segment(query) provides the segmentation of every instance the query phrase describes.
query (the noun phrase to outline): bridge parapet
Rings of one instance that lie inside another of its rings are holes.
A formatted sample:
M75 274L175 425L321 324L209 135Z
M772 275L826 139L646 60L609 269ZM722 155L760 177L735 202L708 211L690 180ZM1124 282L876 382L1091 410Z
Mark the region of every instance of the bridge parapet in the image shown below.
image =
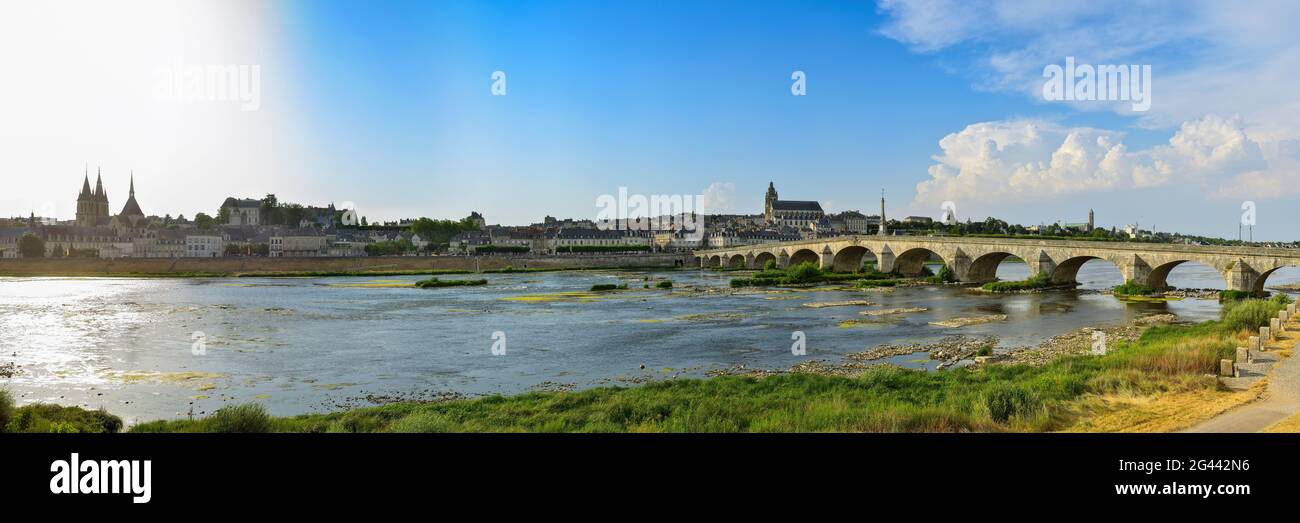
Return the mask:
M1074 282L1080 267L1089 260L1102 259L1114 264L1127 280L1158 288L1167 287L1168 274L1180 264L1192 261L1213 267L1222 274L1229 289L1262 292L1267 276L1281 267L1300 266L1300 249L1261 248L1064 240L1041 240L1017 238L894 236L857 235L817 239L735 246L695 251L702 266L740 266L759 269L770 260L783 268L796 263L813 262L824 269L842 272L856 270L873 258L879 271L918 274L929 259L938 258L951 268L960 281L974 283L994 281L999 263L1013 256L1025 261L1031 275L1046 273L1057 283Z

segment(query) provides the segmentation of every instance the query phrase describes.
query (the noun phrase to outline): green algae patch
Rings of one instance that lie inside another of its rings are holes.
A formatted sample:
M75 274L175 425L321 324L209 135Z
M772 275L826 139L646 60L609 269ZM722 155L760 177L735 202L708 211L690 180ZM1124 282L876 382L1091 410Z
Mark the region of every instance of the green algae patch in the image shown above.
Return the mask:
M498 298L499 300L517 302L530 303L573 302L584 303L597 301L605 298L608 296L602 293L586 291L570 291L566 292L546 293L530 294Z
M738 321L749 317L749 314L734 312L719 312L717 313L703 313L680 316L674 319L685 321L704 322L717 322Z
M199 391L211 390L216 386L210 381L227 378L225 374L190 371L172 372L147 372L143 371L121 372L109 372L109 378L128 384L147 383L152 383L184 386Z

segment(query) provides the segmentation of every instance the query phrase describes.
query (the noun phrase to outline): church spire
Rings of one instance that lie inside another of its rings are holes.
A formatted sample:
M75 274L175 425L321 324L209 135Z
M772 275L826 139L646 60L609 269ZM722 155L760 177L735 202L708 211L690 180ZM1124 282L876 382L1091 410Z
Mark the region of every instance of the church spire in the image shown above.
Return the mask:
M130 175L130 184L129 195L132 199L134 196L134 189L133 174L133 170L132 168Z

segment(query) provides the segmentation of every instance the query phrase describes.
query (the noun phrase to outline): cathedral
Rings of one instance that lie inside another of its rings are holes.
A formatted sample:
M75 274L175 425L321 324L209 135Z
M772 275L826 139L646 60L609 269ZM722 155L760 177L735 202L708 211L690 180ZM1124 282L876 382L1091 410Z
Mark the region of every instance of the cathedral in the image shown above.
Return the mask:
M774 226L792 227L798 229L806 228L811 224L816 223L826 215L819 203L815 201L780 200L774 185L771 181L765 195L764 210L764 219L767 224Z
M115 217L110 217L110 206L107 194L102 181L102 172L97 170L97 181L93 191L89 185L88 170L85 174L81 191L77 198L76 225L84 227L103 227L107 226L124 227L137 227L145 217L135 198L133 175L132 173L128 200L120 213Z

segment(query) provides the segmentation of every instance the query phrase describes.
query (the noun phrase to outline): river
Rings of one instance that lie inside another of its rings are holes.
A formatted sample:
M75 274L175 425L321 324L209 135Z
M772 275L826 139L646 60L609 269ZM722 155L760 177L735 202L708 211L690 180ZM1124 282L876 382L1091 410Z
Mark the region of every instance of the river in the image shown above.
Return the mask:
M733 367L784 369L807 359L836 360L881 344L933 341L953 334L998 335L1000 349L1034 344L1084 326L1122 323L1142 314L1170 312L1189 322L1217 318L1219 306L1215 300L1190 299L1163 303L1124 303L1108 295L1087 292L1121 283L1119 271L1103 261L1086 263L1078 275L1084 290L1015 295L989 295L953 287L907 287L888 292L818 291L725 293L730 274L707 271L518 273L486 275L489 286L430 289L399 287L421 278L405 277L174 279L81 278L0 278L0 365L12 364L18 372L0 381L21 403L44 402L106 409L132 422L207 413L229 402L259 401L275 414L292 414L371 404L374 400L425 399L451 393L469 395L636 384L649 380L696 376ZM1188 263L1171 273L1170 284L1184 288L1223 288L1222 279L1212 268ZM882 321L847 327L840 322L862 318L858 310L925 306L926 312L890 316ZM953 328L929 325L932 320L1005 313L1007 321ZM592 297L583 292L596 283L629 283L630 290ZM804 303L865 299L873 305L809 309ZM1022 263L1004 263L998 271L1002 279L1023 279L1028 271ZM1300 281L1300 269L1283 269L1270 278L1269 285ZM888 360L904 366L934 368L921 354ZM792 333L805 333L807 356L792 355ZM646 280L672 279L675 290L641 289Z

